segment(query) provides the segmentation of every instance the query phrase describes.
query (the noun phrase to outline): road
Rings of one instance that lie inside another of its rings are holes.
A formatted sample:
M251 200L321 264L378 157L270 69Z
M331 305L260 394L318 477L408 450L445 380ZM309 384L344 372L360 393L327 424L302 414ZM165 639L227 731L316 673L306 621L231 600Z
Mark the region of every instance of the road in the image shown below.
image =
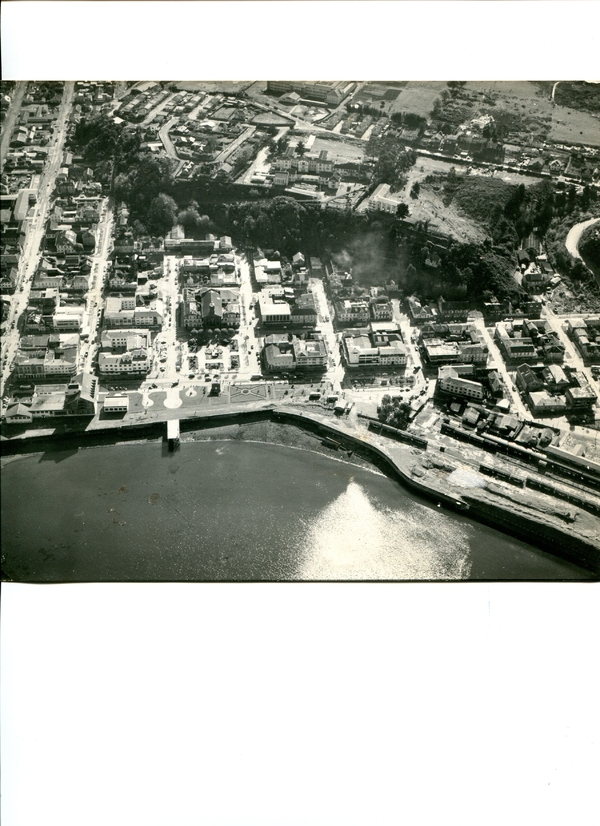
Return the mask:
M477 318L471 320L482 334L493 362L488 361L488 368L495 368L500 374L508 392L512 411L517 413L522 418L528 420L532 419L531 413L522 400L518 392L515 388L514 380L510 375L497 345L485 324L483 318Z
M19 262L16 289L11 302L11 307L8 323L9 333L2 338L2 371L1 392L4 393L4 386L10 372L10 367L18 346L19 338L19 321L27 307L33 276L36 270L40 255L39 250L44 233L55 179L61 165L67 123L72 104L74 89L74 81L66 81L64 87L63 96L55 123L53 141L49 148L46 165L42 174L37 201L33 216L26 219L26 238Z
M176 93L172 93L163 99L164 100L155 106L141 123L140 126L145 126L149 124L154 118L157 114L161 112L168 103L175 97Z
M588 227L600 222L600 218L592 218L588 220L577 224L572 227L567 236L565 243L567 249L571 256L575 258L582 259L581 255L578 248L579 241L583 233Z
M169 131L174 124L178 121L178 117L173 117L162 126L158 134L159 138L162 142L166 152L169 157L179 160L173 144L169 136Z
M113 211L108 199L104 199L101 218L96 238L96 251L91 260L91 272L86 302L86 312L84 318L84 328L87 324L89 331L89 343L82 346L81 360L82 362L81 369L87 372L93 372L93 360L100 345L99 338L99 325L102 306L102 295L106 274L108 260L112 247ZM98 342L94 342L97 334Z
M235 182L238 183L250 184L253 176L258 172L267 173L270 167L270 162L266 161L269 156L269 151L267 147L263 147L258 153L255 159L248 170ZM274 137L273 140L277 141L285 135L289 131L289 127L281 127L278 132Z
M17 118L20 112L21 106L28 84L29 83L20 80L16 85L5 121L2 126L2 135L0 143L0 170L4 168L5 159L9 150L11 137L15 127Z
M214 163L220 163L226 160L233 152L255 132L257 127L253 125L249 125L234 141L215 157Z

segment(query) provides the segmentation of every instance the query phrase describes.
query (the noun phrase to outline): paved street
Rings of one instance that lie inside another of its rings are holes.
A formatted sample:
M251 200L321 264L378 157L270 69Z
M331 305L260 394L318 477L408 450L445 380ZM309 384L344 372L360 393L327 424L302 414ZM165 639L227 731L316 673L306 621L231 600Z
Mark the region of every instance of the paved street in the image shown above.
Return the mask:
M0 392L4 394L4 386L10 372L10 367L18 346L20 320L27 307L32 280L40 257L40 247L45 231L51 195L54 189L54 182L61 165L67 123L72 104L74 89L74 81L67 81L64 86L63 97L54 126L52 143L49 148L47 160L41 180L33 216L26 219L26 239L19 262L16 289L12 300L9 321L9 333L2 338L2 376Z
M483 318L472 319L473 321L483 335L492 361L488 360L488 368L492 367L498 370L504 382L509 395L512 410L524 419L531 419L531 413L522 401L514 383L514 379L510 374L505 364L499 349L485 324Z
M98 228L95 253L91 260L91 272L88 292L86 302L86 312L84 318L84 326L89 332L89 343L82 346L82 369L92 373L94 357L100 345L98 331L98 342L92 343L99 328L100 317L102 309L102 295L110 253L112 249L113 210L107 197L103 202L101 218Z
M0 170L3 170L6 157L10 147L10 141L17 122L21 107L22 102L28 86L27 82L19 82L16 86L12 93L12 97L8 112L2 127L2 137L0 143Z

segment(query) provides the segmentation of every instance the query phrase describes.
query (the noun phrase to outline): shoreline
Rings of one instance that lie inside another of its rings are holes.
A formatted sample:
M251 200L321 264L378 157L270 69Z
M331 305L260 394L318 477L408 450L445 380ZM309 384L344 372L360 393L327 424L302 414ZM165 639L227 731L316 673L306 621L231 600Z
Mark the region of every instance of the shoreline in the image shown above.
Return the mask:
M595 574L600 574L600 521L580 508L564 505L548 498L548 502L526 489L521 491L517 501L515 489L503 489L501 483L487 481L484 489L456 487L446 478L457 466L455 461L436 453L396 443L388 444L368 431L362 434L350 429L343 421L329 419L316 413L270 406L252 410L220 411L199 417L181 419L181 451L190 441L255 441L314 452L388 476L424 498L459 512L470 518L525 541L542 551L574 563ZM164 421L115 428L22 438L2 442L1 464L29 454L130 443L165 442ZM323 443L323 439L335 440L338 449ZM336 456L339 450L346 452L344 457Z

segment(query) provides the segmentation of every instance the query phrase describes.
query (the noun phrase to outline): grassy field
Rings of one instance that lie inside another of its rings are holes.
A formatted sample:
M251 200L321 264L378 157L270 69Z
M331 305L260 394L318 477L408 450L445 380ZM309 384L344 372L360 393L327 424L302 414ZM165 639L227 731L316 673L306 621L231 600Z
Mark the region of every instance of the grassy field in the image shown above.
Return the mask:
M583 143L597 146L600 145L600 118L589 113L554 104L551 99L551 84L538 84L527 81L468 81L464 90L481 95L480 106L493 115L495 109L522 116L526 120L537 122L539 128L544 130L549 141ZM495 106L490 107L485 104L485 98L495 98Z
M424 117L428 117L432 110L435 100L447 86L446 81L410 81L400 93L391 106L391 113L400 112L412 112L420 115Z
M580 143L596 146L600 146L600 117L581 111L571 110L556 106L549 138L554 141Z

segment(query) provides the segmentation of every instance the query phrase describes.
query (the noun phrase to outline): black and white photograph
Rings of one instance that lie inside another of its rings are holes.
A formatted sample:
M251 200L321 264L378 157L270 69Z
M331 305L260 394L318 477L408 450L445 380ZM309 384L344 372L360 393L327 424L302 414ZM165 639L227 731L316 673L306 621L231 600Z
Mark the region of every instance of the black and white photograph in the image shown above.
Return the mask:
M600 571L600 84L582 81L395 81L382 81L2 81L2 571L12 581L586 580Z
M600 557L600 103L598 3L591 2L316 2L7 2L2 9L1 160L1 696L2 823L8 826L399 826L595 825L598 747L596 638Z

